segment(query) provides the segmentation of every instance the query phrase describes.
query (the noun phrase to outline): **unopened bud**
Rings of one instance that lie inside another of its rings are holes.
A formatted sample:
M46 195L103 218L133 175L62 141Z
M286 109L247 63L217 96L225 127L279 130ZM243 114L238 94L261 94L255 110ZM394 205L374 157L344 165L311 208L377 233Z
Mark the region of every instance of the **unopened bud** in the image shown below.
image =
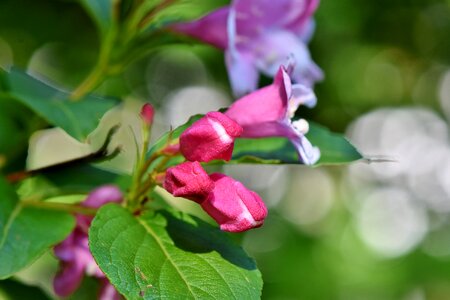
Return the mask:
M207 198L201 204L202 208L219 224L221 230L232 232L242 232L253 228L260 227L263 223L267 215L267 209L263 202L257 193L247 189L243 184L237 181L232 178L219 173L210 174L210 177L214 182L214 189L209 193Z
M234 140L241 135L243 129L240 125L225 115L219 112L211 112L195 122L180 135L180 150L187 160L194 161L208 162L212 160L221 159L228 161L231 159L234 146Z
M176 197L182 197L201 203L206 198L215 185L198 161L194 162L186 162L167 169L165 180L163 185L166 190Z
M154 108L150 103L147 103L143 105L141 109L140 115L145 124L149 126L153 123L154 113L155 113Z

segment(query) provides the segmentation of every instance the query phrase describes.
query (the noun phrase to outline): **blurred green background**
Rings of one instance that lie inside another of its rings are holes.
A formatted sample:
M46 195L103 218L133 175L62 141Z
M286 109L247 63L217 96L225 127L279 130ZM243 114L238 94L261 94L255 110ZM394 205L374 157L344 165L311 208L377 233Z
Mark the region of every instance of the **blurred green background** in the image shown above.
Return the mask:
M450 90L450 2L443 0L322 1L316 16L316 32L310 46L313 59L324 71L326 79L315 87L319 102L313 110L301 108L297 114L327 126L333 131L342 132L366 155L396 161L388 163L356 163L348 167L323 167L319 168L266 166L262 167L227 166L227 172L261 194L270 208L270 214L264 226L240 236L247 251L256 259L265 281L262 299L402 299L409 300L432 299L450 299L450 146L449 142ZM122 118L137 128L135 113L143 101L149 101L158 107L153 137L158 137L164 130L182 123L192 114L224 107L232 101L221 52L208 46L191 43L162 47L129 66L124 73L108 79L96 91L101 94L123 97L124 109L109 118ZM87 74L94 63L100 46L94 24L76 0L0 0L0 67L7 69L13 65L68 89L74 88ZM0 166L6 172L21 169L28 154L28 168L65 159L87 150L62 134L47 130L34 134L28 150L28 140L35 130L45 128L45 122L20 105L0 97ZM122 133L126 145L132 145L108 167L130 169L133 162L132 142ZM5 299L9 290L19 288L9 281L0 283ZM29 283L46 284L29 274L19 277ZM54 148L63 146L49 155L49 148Z

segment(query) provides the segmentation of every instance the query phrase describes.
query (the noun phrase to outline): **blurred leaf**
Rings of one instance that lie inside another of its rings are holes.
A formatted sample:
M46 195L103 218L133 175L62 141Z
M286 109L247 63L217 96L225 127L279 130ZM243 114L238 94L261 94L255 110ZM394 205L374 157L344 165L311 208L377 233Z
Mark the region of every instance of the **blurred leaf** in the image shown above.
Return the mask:
M0 269L0 278L6 278L33 262L49 248L64 239L70 232L75 224L74 219L70 214L29 207L24 206L24 202L20 202L16 194L13 189L4 179L0 178L0 256L1 260Z
M7 111L3 111L4 108L2 106L2 111L0 111L0 154L4 154L7 156L17 151L18 146L24 139L24 133L19 129L21 129L15 121L11 118Z
M67 298L64 299L69 300L84 300L97 299L99 294L100 286L98 278L96 278L88 276L84 276L83 280L79 288L71 295Z
M5 300L33 299L34 300L48 300L50 299L42 290L37 287L27 285L17 281L9 279L9 280L0 281L0 299ZM2 298L3 294L7 297L6 299Z
M51 124L62 128L70 135L79 140L84 140L97 126L101 118L106 112L117 104L117 100L96 97L89 95L83 99L75 102L69 100L69 94L48 85L27 74L16 69L12 69L7 75L7 79L9 87L9 92L14 98L27 106Z
M90 246L97 263L113 284L128 299L259 299L262 287L261 276L253 260L247 256L241 248L233 244L227 234L197 218L184 214L165 211L149 212L139 216L134 216L122 207L110 204L101 208L92 223L90 231Z
M100 31L101 35L106 35L108 31L112 29L114 14L114 7L117 1L118 0L80 0L82 5L88 12L97 25Z

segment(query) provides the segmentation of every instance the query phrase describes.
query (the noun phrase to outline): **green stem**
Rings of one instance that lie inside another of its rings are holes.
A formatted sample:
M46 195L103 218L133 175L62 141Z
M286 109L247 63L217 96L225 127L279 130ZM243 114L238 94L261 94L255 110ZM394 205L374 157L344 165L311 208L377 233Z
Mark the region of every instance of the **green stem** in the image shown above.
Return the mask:
M86 215L95 215L97 211L97 209L86 207L80 205L76 205L63 203L50 202L40 201L29 200L29 201L26 200L21 202L22 206L41 208L49 210L64 211L64 212L79 213Z
M160 11L161 11L172 4L178 1L179 0L166 0L164 1L151 10L149 12L140 22L138 25L138 27L143 28L145 28Z
M87 94L97 87L100 83L105 74L105 66L102 64L97 64L95 68L92 71L80 85L72 92L71 96L71 100L76 101L80 99Z
M105 75L107 75L110 62L111 50L112 52L114 44L115 38L115 34L111 33L103 39L101 46L99 56L97 63L94 68L81 84L73 91L70 97L72 101L77 101L97 87L104 79Z
M148 151L148 146L150 139L150 131L151 129L149 125L142 121L142 141L143 145L138 158L134 172L133 176L132 183L128 198L127 200L129 201L132 207L139 205L139 190L142 180L143 176L150 165L154 158L153 156L146 160L146 155Z

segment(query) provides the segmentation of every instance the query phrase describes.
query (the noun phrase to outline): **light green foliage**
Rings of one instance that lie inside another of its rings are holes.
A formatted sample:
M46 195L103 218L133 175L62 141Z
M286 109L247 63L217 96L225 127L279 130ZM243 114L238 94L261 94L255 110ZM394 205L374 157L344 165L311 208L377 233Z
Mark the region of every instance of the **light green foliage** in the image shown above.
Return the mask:
M10 276L31 263L46 251L50 247L64 239L70 232L74 225L74 219L70 214L60 212L48 211L38 208L27 207L19 200L12 187L7 184L4 179L0 178L0 193L1 197L0 206L0 278L5 278Z
M98 264L118 290L129 299L259 299L262 287L261 276L254 263L239 246L234 245L225 233L198 219L184 214L166 211L146 212L139 216L134 216L120 206L112 204L102 207L93 221L90 231L90 244L91 250Z

